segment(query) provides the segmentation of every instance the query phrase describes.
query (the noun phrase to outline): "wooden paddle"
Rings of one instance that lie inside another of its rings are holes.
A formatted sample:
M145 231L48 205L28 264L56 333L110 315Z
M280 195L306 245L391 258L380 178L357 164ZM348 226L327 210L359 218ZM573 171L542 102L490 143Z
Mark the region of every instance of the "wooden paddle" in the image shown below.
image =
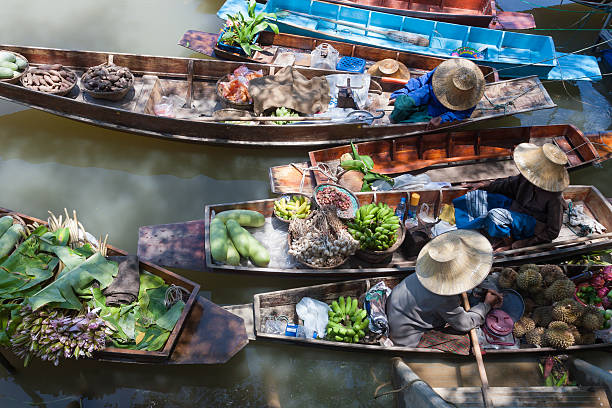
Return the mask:
M346 26L360 29L383 35L389 39L396 42L415 44L419 46L428 47L429 45L429 40L426 36L395 30L386 30L371 28L361 24L346 22L308 14L289 10L279 10L285 12L303 17L320 20Z
M486 408L493 408L494 406L492 398L489 392L489 387L488 380L483 361L480 347L475 328L469 332L473 350L475 356L478 368L480 378L482 386L481 388L483 396L483 400ZM470 306L467 294L462 292L462 298L464 305L465 310L468 311L470 310Z
M264 122L275 121L288 121L292 122L309 121L330 121L332 117L293 117L289 116L273 117L275 116L267 117L230 117L226 118L212 117L201 116L193 119L193 120L200 121L224 122L227 121L242 121L246 122L251 121L260 121Z

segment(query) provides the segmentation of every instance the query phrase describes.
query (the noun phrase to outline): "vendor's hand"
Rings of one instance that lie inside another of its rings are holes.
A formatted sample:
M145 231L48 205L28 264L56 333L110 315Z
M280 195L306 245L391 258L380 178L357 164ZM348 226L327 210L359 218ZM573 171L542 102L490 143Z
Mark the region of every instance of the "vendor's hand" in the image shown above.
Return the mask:
M440 126L441 122L442 122L442 118L438 116L439 117L435 117L431 118L426 127L427 130L435 128L439 126Z
M524 240L519 240L514 242L512 245L512 249L516 249L523 248L531 245L531 239L522 239Z
M500 308L503 302L503 296L499 293L498 292L493 290L489 290L486 295L485 298L484 303L488 304L493 308Z
M468 188L468 192L480 189L486 186L488 184L485 182L477 182L479 183L468 184L467 187Z

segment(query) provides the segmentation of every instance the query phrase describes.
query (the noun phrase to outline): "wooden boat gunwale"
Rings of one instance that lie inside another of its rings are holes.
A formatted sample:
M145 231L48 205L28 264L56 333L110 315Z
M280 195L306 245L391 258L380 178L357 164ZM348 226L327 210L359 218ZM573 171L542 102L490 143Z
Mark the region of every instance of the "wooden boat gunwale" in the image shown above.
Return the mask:
M371 277L386 275L403 274L414 271L414 261L392 262L388 265L383 267L370 266L361 268L338 268L333 270L319 269L283 268L275 267L235 266L214 263L210 251L210 224L212 211L218 212L229 209L251 209L260 211L262 207L269 211L275 199L268 199L222 204L206 205L204 221L204 241L206 269L214 272L239 273L255 275L286 276L301 276L338 277L342 276ZM556 245L553 249L534 252L528 252L517 250L496 253L494 259L494 266L513 264L527 261L538 262L572 256L612 247L612 238L595 234L587 241ZM570 185L564 192L565 197L589 199L592 206L588 207L593 212L593 216L608 227L608 232L612 232L612 205L599 191L596 187L583 185ZM432 197L434 198L433 213L438 215L441 204L449 201L465 192L466 188L452 188L443 190L417 191L421 196L421 202L427 202ZM390 192L376 193L376 198L389 203L391 207L398 203L401 196L411 192ZM361 204L369 203L374 198L375 193L355 193ZM597 208L592 207L597 204Z
M151 351L124 349L112 347L107 347L103 350L95 353L93 357L97 359L124 360L147 362L164 362L170 358L179 338L186 320L189 315L194 304L197 300L201 285L161 267L139 259L139 265L140 269L161 277L163 278L166 283L183 287L190 292L189 297L185 304L183 311L180 317L169 336L161 351ZM29 224L36 222L41 225L48 225L46 221L24 214L4 208L0 208L0 215L5 215L7 214L16 215ZM107 256L124 256L129 254L127 252L108 244L107 249Z
M350 350L373 351L386 353L431 354L438 356L446 356L458 358L472 358L472 355L462 356L433 349L397 346L387 347L371 344L337 342L328 340L299 338L260 332L263 323L262 300L279 298L288 299L286 305L292 304L291 299L307 296L326 302L327 299L317 299L314 293L324 292L326 288L332 288L326 296L336 298L340 296L355 295L351 290L361 287L368 288L381 281L394 280L401 281L404 277L392 276L379 277L359 279L315 285L290 289L259 293L253 296L252 312L254 317L254 333L256 339L261 338L269 340L285 341L305 346L313 345L330 348ZM560 354L570 352L578 352L588 350L600 350L612 348L612 343L597 343L590 345L576 345L563 350L558 350L550 347L510 349L487 349L483 356L492 355L539 354ZM585 265L568 266L564 265L567 274L568 268L576 272L581 272L585 270ZM596 269L602 266L592 265L588 269ZM338 291L332 291L336 287L342 287ZM365 290L357 295L361 297Z
M278 125L248 126L249 132L244 132L244 125L234 125L154 116L144 113L145 106L151 96L153 85L146 91L141 92L136 101L136 111L96 103L76 101L71 98L45 94L15 85L0 83L0 97L28 106L71 119L113 129L171 140L188 142L266 147L286 147L346 144L351 140L362 141L389 138L402 134L414 134L427 132L426 123L413 124L367 125L360 123L336 123L291 125L283 127L281 136L271 135ZM113 55L115 64L128 66L138 75L161 75L159 67L165 68L164 78L185 79L190 58L156 57L130 54L64 50L35 47L22 47L5 45L0 47L23 54L34 65L54 61L75 69L74 60L90 66L106 62L108 55ZM253 69L275 70L278 66L270 65L196 59L194 63L194 79L199 80L217 80L217 76L209 75L216 72L225 74L243 64ZM524 86L527 81L533 81L532 87L539 95L541 102L539 106L528 106L515 110L513 114L556 106L541 83L535 76L519 79L513 79L488 85L499 87ZM502 109L495 113L453 123L445 128L458 127L469 123L506 115ZM307 75L320 75L336 72L305 68L299 70ZM156 76L149 78L156 83L161 80Z

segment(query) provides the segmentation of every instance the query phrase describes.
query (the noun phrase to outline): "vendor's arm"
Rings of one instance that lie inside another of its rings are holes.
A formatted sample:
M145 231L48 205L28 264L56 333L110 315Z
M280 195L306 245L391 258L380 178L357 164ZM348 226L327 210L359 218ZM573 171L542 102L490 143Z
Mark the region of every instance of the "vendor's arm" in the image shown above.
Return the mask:
M553 201L550 201L547 206L547 220L545 224L537 220L533 237L522 240L516 241L512 246L514 249L551 242L558 237L562 226L563 216L562 200L557 200Z
M514 199L516 196L518 191L520 175L510 177L497 179L479 188L490 193L494 193L501 194L509 198Z
M452 111L450 110L438 116L442 119L440 123L444 123L464 120L470 117L475 108L469 108L471 109L460 111Z
M391 94L390 99L394 99L401 95L407 95L412 92L416 90L425 86L430 80L431 76L435 70L433 70L417 78L411 78L402 89L396 91Z
M485 321L485 317L492 307L486 303L479 303L467 311L462 307L458 305L456 308L444 313L442 317L452 328L458 331L465 332L482 325Z

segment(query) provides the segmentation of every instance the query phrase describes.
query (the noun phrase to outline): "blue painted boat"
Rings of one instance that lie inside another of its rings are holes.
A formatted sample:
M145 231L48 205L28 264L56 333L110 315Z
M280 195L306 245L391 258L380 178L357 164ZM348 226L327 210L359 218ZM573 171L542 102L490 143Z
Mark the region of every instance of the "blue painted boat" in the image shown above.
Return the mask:
M596 59L590 56L580 55L557 59L553 39L549 36L527 34L468 26L396 15L314 0L268 0L265 6L261 6L261 11L270 12L290 11L278 17L275 21L281 31L286 33L345 42L445 58L450 58L455 50L464 47L480 51L482 59L477 59L478 64L491 66L499 71L501 77L517 77L536 75L544 79L599 79L600 72ZM381 34L367 30L370 28L376 30L394 30L424 37L428 43L427 47L410 43L394 41ZM228 15L244 9L246 4L244 0L228 0L218 12L218 16L225 19ZM357 28L322 20L318 17L364 26Z

